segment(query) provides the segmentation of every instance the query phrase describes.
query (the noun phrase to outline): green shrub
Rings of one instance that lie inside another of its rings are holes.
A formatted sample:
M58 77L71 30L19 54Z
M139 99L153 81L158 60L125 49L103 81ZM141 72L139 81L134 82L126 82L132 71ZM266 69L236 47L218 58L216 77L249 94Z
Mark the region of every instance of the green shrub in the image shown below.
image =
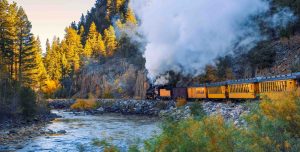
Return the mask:
M252 103L251 112L243 118L247 121L246 126L241 127L237 127L231 122L225 122L221 116L201 116L202 111L199 105L192 105L191 108L193 115L199 116L192 119L179 121L180 122L168 121L162 125L162 134L159 135L150 139L145 142L145 147L147 151L160 151L164 152L173 151L207 151L212 152L217 151L221 152L234 151L256 152L273 151L289 151L296 152L300 151L300 137L299 133L300 127L300 99L296 92L291 92L291 93L271 99L264 99L258 104Z
M99 147L103 147L104 148L104 152L119 152L119 151L115 146L110 144L105 140L101 140L101 141L98 139L93 139L92 141L92 145Z
M155 138L146 141L145 148L149 151L233 151L235 146L234 143L234 139L235 133L234 133L237 129L229 124L226 124L221 116L214 116L210 117L205 117L202 121L194 120L195 119L184 120L177 123L168 123L163 126L163 133Z
M201 103L199 101L195 101L197 102L192 103L190 107L191 111L191 113L196 120L200 120L206 116L206 114L203 108Z
M130 145L129 150L128 148L128 152L139 152L140 151L138 147L138 145L134 144L135 145Z
M36 96L35 92L31 89L26 87L21 87L20 92L20 99L22 112L23 116L28 117L29 117L33 116L36 112L37 107L36 100Z

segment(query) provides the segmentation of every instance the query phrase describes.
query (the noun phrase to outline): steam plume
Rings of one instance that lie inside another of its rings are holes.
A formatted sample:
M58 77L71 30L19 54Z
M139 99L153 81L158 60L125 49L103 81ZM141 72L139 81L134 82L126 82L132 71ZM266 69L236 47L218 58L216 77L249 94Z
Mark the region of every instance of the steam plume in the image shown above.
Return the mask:
M146 37L148 42L146 46L144 55L146 59L146 67L149 72L149 77L153 79L157 76L169 70L173 70L185 74L190 74L195 75L201 73L205 65L211 62L218 56L226 54L231 52L237 44L244 47L246 51L259 41L265 38L260 32L259 25L250 19L255 16L260 16L267 13L270 10L269 1L265 0L133 0L131 4L138 16L141 20L141 24L139 29ZM293 16L289 9L285 9L271 17L266 17L265 21L270 22L270 26L277 27L286 25Z

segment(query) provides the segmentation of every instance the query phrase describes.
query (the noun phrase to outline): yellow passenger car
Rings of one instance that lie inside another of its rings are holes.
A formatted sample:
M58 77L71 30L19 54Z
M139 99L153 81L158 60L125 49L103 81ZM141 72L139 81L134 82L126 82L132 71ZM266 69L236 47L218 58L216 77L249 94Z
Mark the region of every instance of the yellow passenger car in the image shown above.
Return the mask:
M257 96L257 79L247 79L243 80L233 81L228 81L228 95L230 99L255 99Z
M297 89L297 82L296 77L295 77L292 75L285 75L287 76L270 77L262 78L259 83L259 90L261 99L263 97L265 97L274 98L280 94L290 92L288 91L293 91Z
M225 99L227 98L226 87L226 82L222 82L218 83L215 83L207 84L207 94L208 98L213 99Z
M159 96L165 98L170 98L171 96L171 91L166 89L160 89L159 92Z
M200 85L198 86L188 87L187 90L188 94L188 98L191 99L202 99L207 98L207 90L205 86L204 85Z

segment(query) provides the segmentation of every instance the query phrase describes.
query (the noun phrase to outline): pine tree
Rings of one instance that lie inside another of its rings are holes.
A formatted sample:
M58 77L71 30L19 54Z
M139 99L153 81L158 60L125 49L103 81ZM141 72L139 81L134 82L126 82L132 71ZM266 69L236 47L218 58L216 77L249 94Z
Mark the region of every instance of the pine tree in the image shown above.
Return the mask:
M137 25L137 21L134 13L130 7L128 7L126 14L125 18L126 16L126 22L133 25Z
M50 51L50 46L51 48L50 44L49 39L47 39L46 42L46 52Z
M7 57L6 50L6 35L7 25L8 16L7 12L9 5L7 1L5 0L0 0L0 62L1 70L3 71L8 67L6 67L8 63L6 57Z
M106 47L107 53L108 56L112 56L114 53L117 47L117 42L115 32L113 26L108 27L110 28L104 30L104 42Z
M33 37L32 38L31 27L32 27L22 7L20 7L17 14L17 18L18 18L17 22L17 26L18 32L17 30L18 40L18 67L17 65L18 71L18 79L21 83L23 80L23 75L22 71L26 72L27 69L24 67L26 67L27 62L32 62L32 57L28 57L34 54L32 54L32 49L34 41L35 41ZM25 69L25 71L24 70L23 68L25 68Z
M113 4L112 0L107 0L106 3L106 17L104 17L108 20L110 20L110 15L112 14L113 8Z
M23 85L27 87L32 87L33 89L33 85L37 83L38 80L37 75L38 71L37 70L37 65L35 59L35 55L38 50L35 38L34 36L30 36L29 39L29 41L20 53L20 57L19 68L20 76L19 80L21 83Z
M43 86L44 86L46 81L48 81L48 77L44 64L42 60L42 51L39 38L35 39L33 36L31 40L32 45L31 50L31 55L27 57L27 60L31 62L27 62L24 67L25 69L22 68L23 77L24 83L27 86L32 88L35 90L41 90Z
M13 3L8 6L6 22L6 28L4 32L4 54L6 62L6 64L9 70L11 80L12 79L17 79L17 61L18 57L17 52L18 47L16 41L17 43L18 38L17 35L17 25L16 27L17 21L17 13L18 9L16 3Z

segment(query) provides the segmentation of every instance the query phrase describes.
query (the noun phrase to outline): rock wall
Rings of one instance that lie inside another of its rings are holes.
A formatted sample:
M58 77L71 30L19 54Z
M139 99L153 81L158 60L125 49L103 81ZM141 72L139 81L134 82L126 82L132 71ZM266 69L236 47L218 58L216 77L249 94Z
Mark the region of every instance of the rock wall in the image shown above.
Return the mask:
M137 67L132 64L128 63L126 59L121 59L115 58L109 60L102 64L100 63L89 64L89 66L84 67L80 74L73 85L73 89L75 93L74 98L87 98L91 94L97 98L133 98L144 99L145 97L147 87L148 89L148 84L146 76L146 71Z
M276 51L275 63L274 64L271 68L261 69L256 71L256 75L259 76L270 76L283 74L287 74L293 72L293 68L295 71L300 70L300 67L294 67L300 64L300 35L295 35L289 39L285 38L275 41L274 42L270 44L270 49L275 49Z

